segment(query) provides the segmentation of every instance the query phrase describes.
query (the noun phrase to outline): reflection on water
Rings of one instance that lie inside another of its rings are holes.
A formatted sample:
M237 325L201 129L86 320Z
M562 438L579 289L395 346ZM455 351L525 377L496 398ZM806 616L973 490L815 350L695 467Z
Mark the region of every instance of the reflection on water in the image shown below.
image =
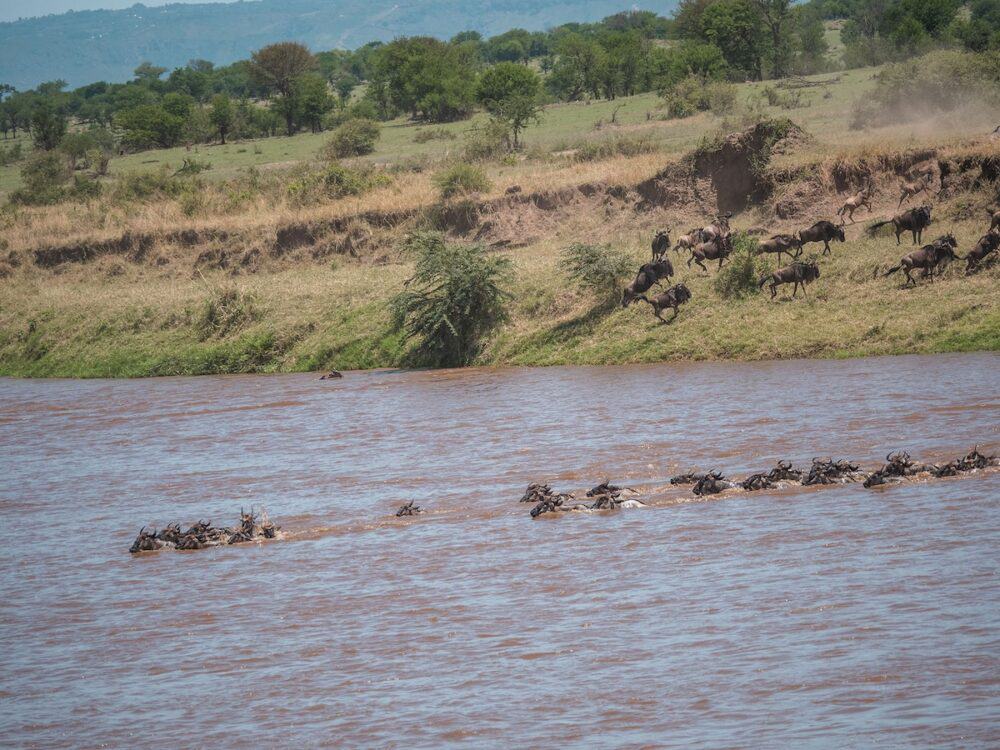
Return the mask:
M699 500L665 480L681 470L719 468L734 476L769 468L780 457L805 465L815 454L878 464L889 449L905 449L921 460L947 460L980 442L998 448L1000 367L992 354L857 360L528 370L354 373L325 383L310 375L116 381L0 381L0 550L5 598L0 617L7 654L0 675L0 738L16 747L247 745L441 747L449 744L535 746L986 746L995 741L1000 699L997 560L1000 538L1000 472L867 491L857 485L783 490ZM232 524L241 505L265 505L290 541L133 557L126 552L140 526L209 519ZM658 508L534 520L517 500L530 480L544 480L563 490L583 490L605 478L639 488ZM391 517L409 499L430 511L412 520Z

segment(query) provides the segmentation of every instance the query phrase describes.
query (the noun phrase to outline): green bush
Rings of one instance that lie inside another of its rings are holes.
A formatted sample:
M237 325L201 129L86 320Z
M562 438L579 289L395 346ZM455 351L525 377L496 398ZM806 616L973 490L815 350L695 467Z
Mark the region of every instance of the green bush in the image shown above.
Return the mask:
M380 137L380 128L377 122L371 120L358 118L346 121L335 129L323 150L323 154L326 159L331 161L336 159L364 155L374 151L375 145Z
M488 161L500 159L510 153L512 149L511 130L503 122L491 121L473 129L467 135L463 146L464 158L469 161Z
M573 159L582 162L595 161L623 156L628 157L657 151L659 146L647 136L639 136L635 137L622 137L600 141L587 141L576 147Z
M420 144L429 142L433 140L456 140L457 136L454 132L443 127L418 130L413 137L414 142Z
M744 232L738 232L733 234L733 252L722 269L717 272L712 282L714 291L724 299L744 298L759 293L758 283L761 275L769 271L767 264L755 254L757 240Z
M73 184L69 190L69 196L76 200L85 201L95 199L101 196L102 188L102 184L95 179L89 176L77 174L73 178Z
M162 165L158 170L143 172L131 172L123 174L115 183L111 192L111 198L120 203L125 203L163 197L175 198L184 190L184 184L181 180L172 175L167 165Z
M415 342L411 358L413 364L449 367L469 364L480 351L484 340L508 319L506 306L511 297L505 288L511 279L511 264L509 258L489 253L483 246L446 244L441 234L422 233L411 237L407 247L418 255L414 275L406 282L404 291L393 298L392 305L396 330L403 330L408 341Z
M302 177L289 183L287 191L290 200L297 205L305 205L327 199L335 199L362 194L371 190L391 183L391 178L387 175L369 168L363 169L353 169L334 163L318 171L307 173Z
M10 195L11 202L26 205L45 205L57 203L66 197L66 185L72 177L64 155L55 151L37 151L26 160L20 170L23 186Z
M202 304L194 323L199 340L204 341L211 338L221 338L257 320L260 314L253 294L232 285L212 290L207 298Z
M0 148L0 167L8 166L17 162L23 158L23 150L21 142L17 142L8 148Z
M432 181L439 190L443 199L480 192L485 192L491 189L492 184L482 168L468 164L460 163L434 175Z
M735 110L737 101L737 90L734 85L720 81L706 81L697 76L692 75L685 78L666 91L662 92L669 116L673 118L683 118L691 116L701 111L709 111L718 116L725 116Z
M604 301L612 301L617 298L624 280L629 273L633 264L631 258L624 252L616 250L609 245L574 243L565 249L562 254L562 261L570 280L587 290L595 293Z

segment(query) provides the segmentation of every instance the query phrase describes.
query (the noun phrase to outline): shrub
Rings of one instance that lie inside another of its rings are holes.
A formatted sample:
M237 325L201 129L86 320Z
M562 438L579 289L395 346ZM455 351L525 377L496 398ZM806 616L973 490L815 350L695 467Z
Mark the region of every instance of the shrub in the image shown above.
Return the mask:
M403 330L407 339L416 343L411 355L416 364L447 367L466 365L478 354L485 339L509 318L505 307L512 296L504 289L510 280L511 264L509 258L491 254L480 245L448 245L440 234L422 233L411 237L407 246L418 254L414 275L406 282L405 290L393 298L392 305L396 330Z
M169 167L162 165L158 170L145 172L132 172L122 175L116 182L112 190L112 198L120 203L124 203L152 198L176 197L184 190L183 182L170 173Z
M175 177L184 176L195 176L204 171L209 171L212 167L211 162L200 160L196 157L183 158L182 166L177 169L174 174Z
M40 205L53 204L63 200L66 195L65 185L72 178L63 154L52 151L38 151L31 155L21 167L20 172L24 186L13 192L10 197L11 202L27 205Z
M631 258L623 252L614 249L609 245L574 243L563 251L562 260L569 279L585 289L594 292L604 301L612 301L617 298L623 281L630 271L632 264Z
M8 166L19 161L23 158L23 150L22 145L19 141L8 148L0 148L0 167Z
M744 232L738 232L733 234L733 253L729 256L729 260L715 276L712 283L715 292L725 299L743 298L759 293L758 283L761 276L769 271L768 265L755 254L757 240Z
M511 134L510 130L505 124L495 121L491 121L479 127L472 129L467 136L463 147L465 159L469 161L484 161L500 159L511 152L512 148Z
M73 198L77 200L83 201L95 199L100 196L102 189L101 183L89 176L77 174L73 178L73 184L69 191L69 195Z
M371 120L358 118L346 121L335 129L323 150L323 156L330 161L341 158L364 155L374 151L375 144L380 137L380 129L378 123Z
M574 160L583 162L600 160L622 156L629 157L657 151L657 146L648 136L640 136L636 137L622 137L600 141L587 141L577 147L573 156Z
M432 181L438 188L443 199L479 192L485 192L491 189L492 184L482 168L473 165L460 163L434 175Z
M668 116L675 118L682 118L691 116L700 111L709 111L718 116L723 116L735 110L737 98L737 90L734 85L719 81L708 82L697 76L691 75L676 83L672 88L661 92L666 104Z
M370 190L389 184L392 180L389 176L371 169L353 169L334 163L318 171L307 173L302 177L289 183L287 191L290 200L297 205L305 205L327 199L335 199L362 194Z
M456 140L457 136L454 132L442 127L437 128L423 129L416 132L413 138L414 142L419 144L426 143L433 140Z
M223 337L258 319L259 313L254 295L233 285L212 290L208 297L203 303L194 323L199 340Z

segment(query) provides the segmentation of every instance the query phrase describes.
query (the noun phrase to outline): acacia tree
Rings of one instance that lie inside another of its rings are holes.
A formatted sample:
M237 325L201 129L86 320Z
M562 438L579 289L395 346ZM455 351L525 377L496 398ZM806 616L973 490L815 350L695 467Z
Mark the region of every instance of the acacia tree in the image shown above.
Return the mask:
M518 147L520 134L529 122L539 120L541 109L539 102L541 83L539 76L529 67L511 62L501 62L486 70L481 77L477 89L477 99L496 121L503 123L510 130L514 148Z
M209 119L219 134L222 146L226 144L226 136L232 127L234 118L234 110L230 98L225 94L218 94L213 98L211 109L209 113Z
M790 11L791 0L752 0L754 6L761 15L761 19L769 31L771 36L772 78L783 78L787 73L787 68L790 55L789 33L791 16Z
M249 70L252 78L269 92L279 97L278 108L285 119L288 135L293 134L296 111L296 80L316 66L315 58L305 45L293 42L284 42L270 45L252 53Z

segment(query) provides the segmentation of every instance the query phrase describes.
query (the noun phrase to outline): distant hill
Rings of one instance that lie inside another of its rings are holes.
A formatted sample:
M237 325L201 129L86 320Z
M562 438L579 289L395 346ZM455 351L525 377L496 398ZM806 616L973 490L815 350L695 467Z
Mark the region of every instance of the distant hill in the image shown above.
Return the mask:
M285 40L303 41L316 51L334 48L355 48L373 40L386 41L398 36L429 35L445 38L470 28L488 36L516 27L537 30L573 21L589 22L635 7L664 14L676 4L672 1L631 3L627 0L261 0L211 4L175 4L152 8L138 4L128 9L72 12L0 24L0 80L25 90L47 80L66 79L72 87L98 80L117 82L128 80L137 64L145 60L170 68L185 65L189 59L204 58L223 65L247 57L251 51L269 43Z

